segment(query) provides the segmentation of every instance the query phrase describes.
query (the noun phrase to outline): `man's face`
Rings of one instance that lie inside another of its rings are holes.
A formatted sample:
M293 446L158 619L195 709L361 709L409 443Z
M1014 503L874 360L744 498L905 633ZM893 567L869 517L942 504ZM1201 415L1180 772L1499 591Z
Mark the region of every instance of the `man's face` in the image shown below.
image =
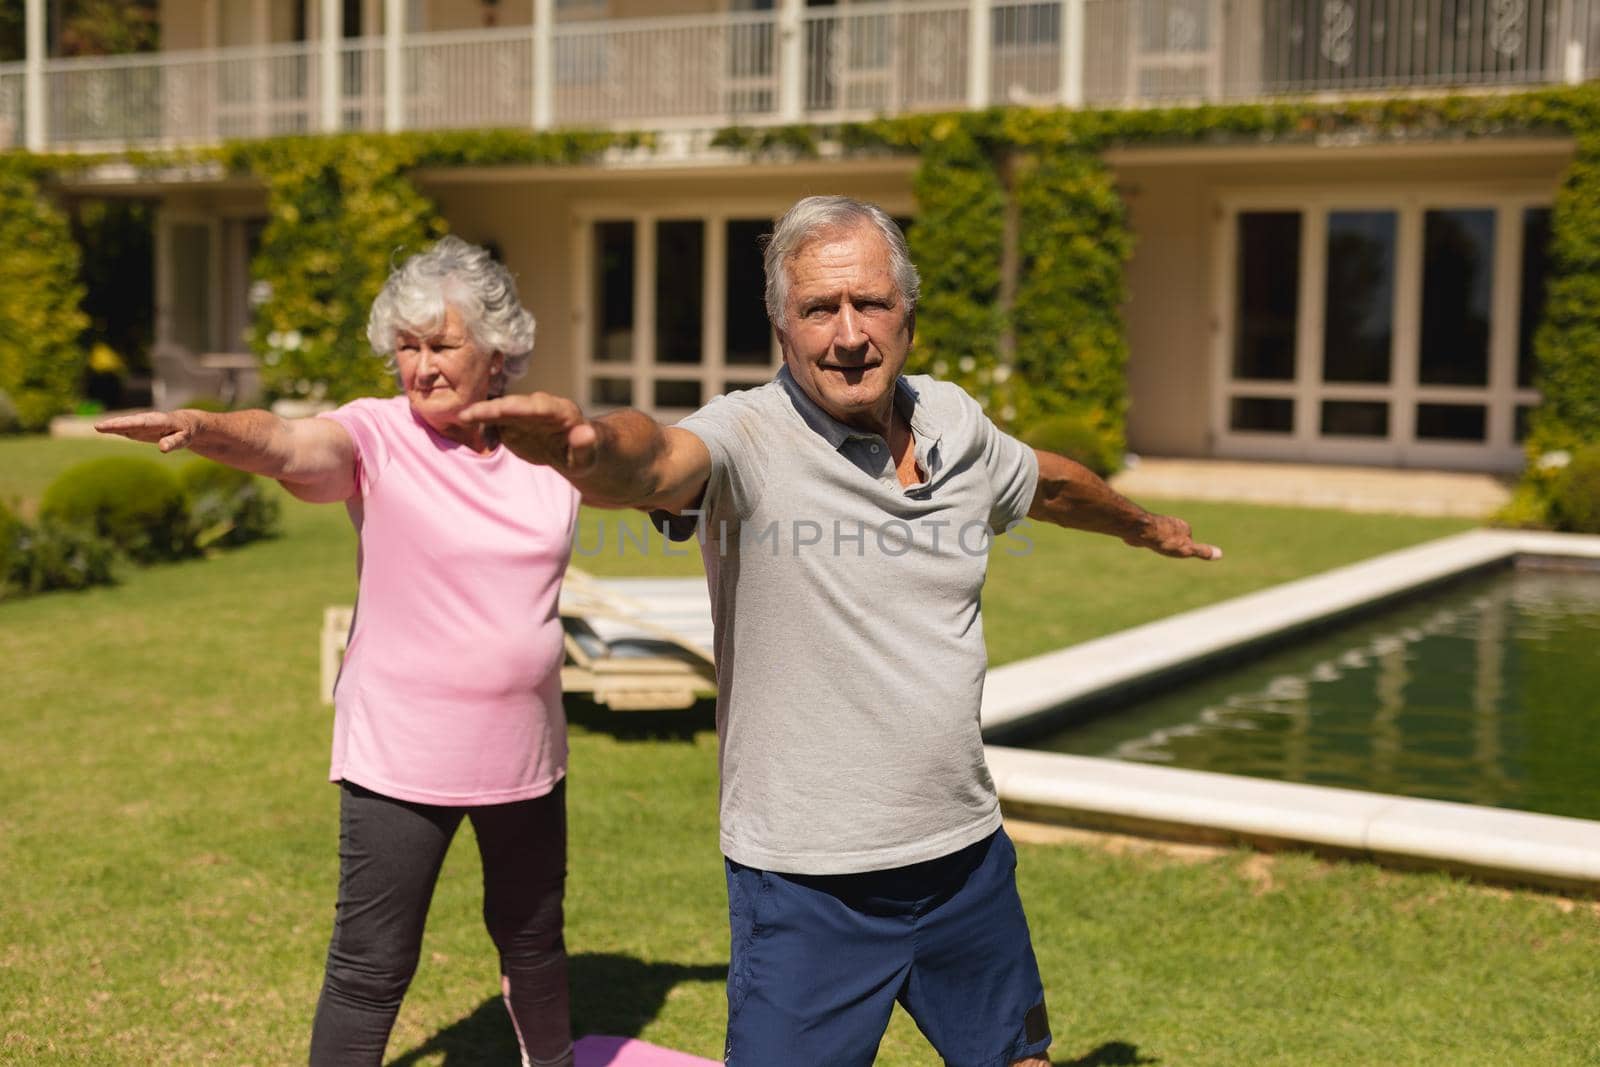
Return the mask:
M886 435L892 410L894 385L903 368L912 339L913 322L891 274L889 248L884 238L871 225L863 224L852 229L827 232L807 243L788 263L789 287L779 334L786 364L797 383L817 405L840 423Z

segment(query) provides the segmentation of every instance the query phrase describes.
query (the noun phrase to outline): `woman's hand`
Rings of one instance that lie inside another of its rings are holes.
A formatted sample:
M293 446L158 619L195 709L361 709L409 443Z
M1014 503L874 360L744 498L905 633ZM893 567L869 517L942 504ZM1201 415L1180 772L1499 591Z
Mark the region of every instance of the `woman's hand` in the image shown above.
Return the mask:
M202 430L204 414L198 411L185 409L170 412L154 411L105 419L94 424L97 432L122 436L140 442L157 444L161 452L166 453L188 447Z

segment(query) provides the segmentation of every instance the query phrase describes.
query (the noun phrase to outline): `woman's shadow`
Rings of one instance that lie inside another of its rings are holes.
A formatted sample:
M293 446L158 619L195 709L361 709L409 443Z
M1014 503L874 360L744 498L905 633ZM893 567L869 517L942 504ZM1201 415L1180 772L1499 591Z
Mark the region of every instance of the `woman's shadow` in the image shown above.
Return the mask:
M670 990L683 981L726 981L727 964L688 965L675 963L647 963L628 956L612 954L577 954L568 959L575 1034L594 1033L625 1037L637 1036L658 1014ZM487 1064L518 1062L519 1050L502 998L492 995L470 1015L436 1033L424 1043L389 1061L390 1067L412 1067L426 1057L443 1054L442 1067L480 1067Z

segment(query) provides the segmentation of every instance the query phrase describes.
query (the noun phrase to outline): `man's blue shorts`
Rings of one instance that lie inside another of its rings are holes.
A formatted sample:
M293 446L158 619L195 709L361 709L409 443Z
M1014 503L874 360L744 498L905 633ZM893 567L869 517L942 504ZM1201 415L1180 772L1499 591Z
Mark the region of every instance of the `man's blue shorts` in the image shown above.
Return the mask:
M1051 1042L1040 977L1015 882L1016 853L1008 836L1002 830L949 856L905 867L852 875L810 876L773 873L726 861L731 933L726 1063L741 1067L870 1067L897 1000L950 1067L1000 1067L1044 1052Z

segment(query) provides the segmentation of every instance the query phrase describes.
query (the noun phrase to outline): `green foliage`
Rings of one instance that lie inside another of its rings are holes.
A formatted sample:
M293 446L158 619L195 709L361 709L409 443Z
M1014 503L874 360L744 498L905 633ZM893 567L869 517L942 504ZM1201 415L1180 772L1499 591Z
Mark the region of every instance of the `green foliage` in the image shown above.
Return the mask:
M24 595L54 590L74 590L110 583L114 580L114 565L117 548L111 541L80 525L42 518L36 526L21 525L18 530L16 548L9 574L11 588Z
M1102 161L1078 148L1050 146L1017 161L1014 186L1019 215L1019 285L1011 310L1015 342L1015 372L1026 385L1028 417L1051 416L1052 432L1091 435L1066 454L1103 474L1119 467L1125 444L1127 342L1121 310L1127 296L1123 270L1132 248L1124 206Z
M1600 442L1578 449L1554 479L1550 495L1552 519L1556 528L1575 533L1600 534Z
M988 408L997 400L995 374L999 363L1001 260L1006 208L1005 193L992 152L961 124L953 122L941 128L926 142L914 182L919 211L908 239L922 279L915 343L907 368L958 383Z
M55 14L59 21L58 46L61 56L102 56L154 51L159 46L160 28L157 0L59 0Z
M1122 452L1119 443L1107 434L1101 422L1085 411L1048 415L1028 425L1020 437L1028 446L1056 453L1076 461L1104 478L1122 467Z
M112 456L83 463L68 469L49 486L41 501L40 518L83 529L110 541L133 560L143 563L180 558L191 553L193 548L187 499L176 478L160 463L139 456Z
M0 155L0 288L0 390L8 394L21 429L42 430L53 416L69 409L78 394L86 356L78 341L87 321L80 308L84 294L78 279L79 255L65 218L41 193L35 161L20 152Z
M24 527L22 523L3 502L0 502L0 598L5 595L6 589L21 557L18 541Z
M277 531L280 517L280 502L265 480L249 473L208 460L197 458L179 470L179 481L188 498L191 521L197 547L236 546L274 535Z
M392 375L368 347L364 332L369 308L388 275L392 258L419 251L445 231L441 219L402 173L416 161L414 144L368 137L282 138L237 148L237 159L267 183L270 217L252 273L271 290L256 314L250 343L261 359L263 386L270 397L309 397L339 402L366 395L384 395L394 392Z
M0 599L55 589L78 589L111 582L115 548L106 540L85 529L46 519L35 525L29 525L0 503Z
M21 429L20 416L8 393L4 389L0 389L0 434L12 433Z
M1490 520L1493 525L1519 529L1549 529L1552 521L1548 487L1536 483L1541 480L1533 478L1530 471L1514 489L1511 497L1504 506L1492 515Z
M1579 138L1579 150L1556 197L1552 215L1551 272L1544 315L1534 339L1542 403L1533 414L1529 442L1530 459L1551 451L1571 449L1600 438L1600 131Z

